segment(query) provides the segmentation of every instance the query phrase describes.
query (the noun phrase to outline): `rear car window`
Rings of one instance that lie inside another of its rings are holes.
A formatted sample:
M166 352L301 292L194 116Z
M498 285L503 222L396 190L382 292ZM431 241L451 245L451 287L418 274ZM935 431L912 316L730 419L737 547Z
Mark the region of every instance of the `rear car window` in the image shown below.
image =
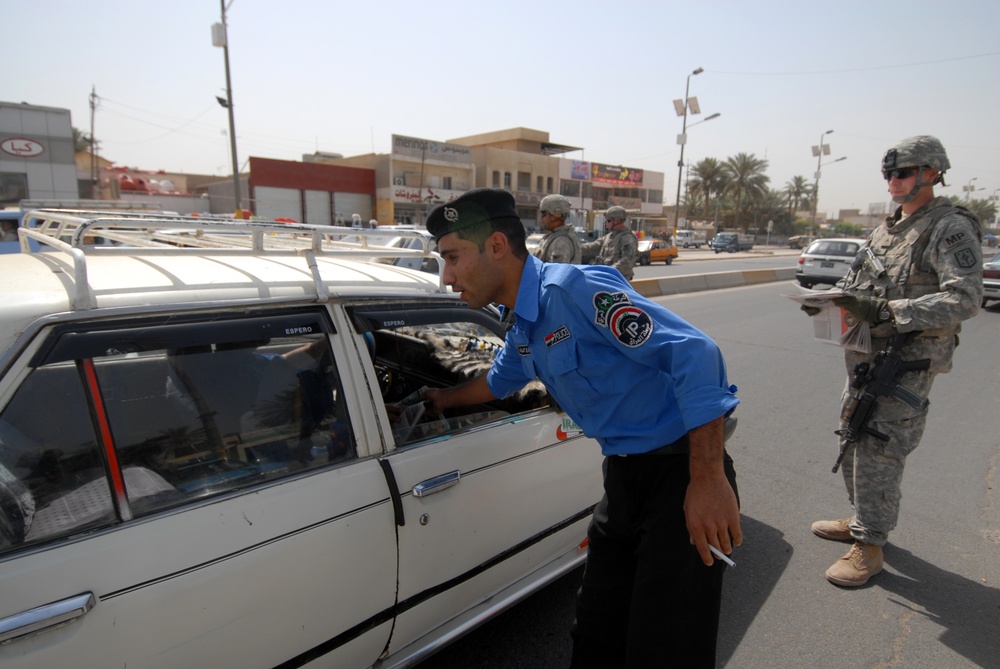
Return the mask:
M821 240L813 243L809 248L806 253L813 255L827 255L851 257L856 256L860 248L860 244L856 242L833 241L827 240Z
M327 341L331 329L320 312L185 322L142 321L97 331L78 324L57 330L32 362L32 369L0 415L0 552L114 524L161 510L350 459L356 453L341 384Z

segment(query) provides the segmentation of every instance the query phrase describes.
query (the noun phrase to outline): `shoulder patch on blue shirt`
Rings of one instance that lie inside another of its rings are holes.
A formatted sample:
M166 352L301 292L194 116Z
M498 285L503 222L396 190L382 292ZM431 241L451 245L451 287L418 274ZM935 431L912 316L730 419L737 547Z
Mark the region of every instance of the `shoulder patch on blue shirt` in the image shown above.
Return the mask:
M634 305L625 292L613 293L600 292L594 295L595 315L595 324L610 329L619 342L627 347L634 348L639 346L646 342L652 334L653 328L652 320L646 312Z
M570 331L566 326L562 326L551 333L550 333L543 338L548 349L555 345L570 338Z

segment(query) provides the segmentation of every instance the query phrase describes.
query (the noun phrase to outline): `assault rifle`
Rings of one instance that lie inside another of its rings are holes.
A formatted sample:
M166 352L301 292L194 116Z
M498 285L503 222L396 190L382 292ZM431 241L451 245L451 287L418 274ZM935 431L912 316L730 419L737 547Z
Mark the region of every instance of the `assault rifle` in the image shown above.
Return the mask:
M879 397L885 396L897 399L917 410L924 410L930 402L926 398L922 398L900 385L899 379L905 372L929 369L930 359L907 361L901 360L900 351L919 331L896 334L884 350L877 354L872 365L867 362L858 363L854 368L851 385L853 401L846 405L841 418L848 423L846 427L835 432L844 439L839 455L832 469L833 474L837 472L842 462L849 444L853 443L866 433L882 441L888 441L890 437L867 425L873 414Z

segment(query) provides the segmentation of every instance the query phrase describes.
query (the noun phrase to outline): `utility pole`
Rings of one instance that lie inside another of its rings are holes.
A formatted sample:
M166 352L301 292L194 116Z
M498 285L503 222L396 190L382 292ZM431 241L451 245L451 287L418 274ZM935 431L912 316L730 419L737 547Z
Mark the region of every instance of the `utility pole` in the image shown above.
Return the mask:
M96 141L94 133L95 127L95 114L97 98L96 93L96 87L92 84L92 91L89 97L90 113L90 155L91 189L91 197L96 200L100 199L99 192L98 171L96 161Z
M235 210L241 209L241 200L239 168L237 152L234 116L234 107L231 82L228 46L228 34L226 18L226 7L225 0L220 0L221 15L222 23L213 25L212 36L214 46L222 46L224 53L226 84L226 99L217 98L220 104L228 109L228 115L234 195Z

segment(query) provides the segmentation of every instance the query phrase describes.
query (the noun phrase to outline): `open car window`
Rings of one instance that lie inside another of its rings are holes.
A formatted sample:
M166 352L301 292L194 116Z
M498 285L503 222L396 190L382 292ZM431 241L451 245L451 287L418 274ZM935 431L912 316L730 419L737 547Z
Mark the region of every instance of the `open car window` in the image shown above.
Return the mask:
M350 313L357 329L365 336L384 402L401 410L389 412L393 423L393 434L397 447L465 431L515 415L555 405L542 384L536 380L511 397L486 404L452 408L440 416L431 416L417 399L422 387L443 388L458 385L488 371L494 359L504 345L504 329L495 313L489 310L475 310L449 303L424 306L409 304L383 305L351 308Z

